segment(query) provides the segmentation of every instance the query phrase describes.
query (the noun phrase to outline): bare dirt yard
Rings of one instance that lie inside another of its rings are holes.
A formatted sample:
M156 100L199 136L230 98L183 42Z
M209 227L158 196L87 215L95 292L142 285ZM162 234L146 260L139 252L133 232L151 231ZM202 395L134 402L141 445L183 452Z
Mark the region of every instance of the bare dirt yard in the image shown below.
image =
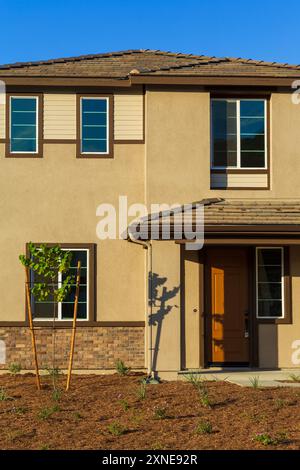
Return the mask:
M0 375L0 449L7 449L146 449L151 450L200 449L300 449L300 389L283 387L274 389L244 388L225 382L208 382L194 383L190 381L172 382L142 386L141 381L143 375L131 373L125 376L115 375L74 376L69 393L62 392L66 378L59 377L57 385L61 391L53 393L50 377L42 377L43 389L39 393L36 389L34 375Z

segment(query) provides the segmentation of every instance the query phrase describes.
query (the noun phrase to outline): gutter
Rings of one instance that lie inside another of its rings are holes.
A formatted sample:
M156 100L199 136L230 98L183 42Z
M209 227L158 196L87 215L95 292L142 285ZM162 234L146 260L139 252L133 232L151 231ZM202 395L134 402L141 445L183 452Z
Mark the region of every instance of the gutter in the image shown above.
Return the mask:
M147 343L148 347L147 368L147 380L150 380L154 378L152 369L153 361L152 326L152 322L149 322L149 320L152 316L152 302L149 302L150 296L152 293L152 245L151 241L143 241L135 239L129 229L128 232L128 241L141 246L147 250L146 265L146 281L145 318L145 325L147 329Z

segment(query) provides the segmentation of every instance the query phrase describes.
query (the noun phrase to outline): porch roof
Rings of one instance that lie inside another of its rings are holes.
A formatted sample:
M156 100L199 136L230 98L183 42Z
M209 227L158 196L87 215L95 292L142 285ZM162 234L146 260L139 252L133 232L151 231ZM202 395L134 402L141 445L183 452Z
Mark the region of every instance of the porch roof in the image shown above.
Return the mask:
M129 226L129 232L133 227L139 238L145 240L151 240L151 233L159 233L159 239L162 239L163 226L168 223L170 227L170 238L179 240L175 235L179 230L182 225L184 211L184 221L190 223L193 230L195 232L199 216L197 209L201 203L204 207L204 234L205 238L212 236L225 236L241 234L246 235L264 234L267 235L293 235L300 236L300 200L262 200L231 199L211 198L192 203L186 211L186 206L181 206L177 208L171 213L167 211L149 215L134 225ZM188 238L183 235L182 239Z

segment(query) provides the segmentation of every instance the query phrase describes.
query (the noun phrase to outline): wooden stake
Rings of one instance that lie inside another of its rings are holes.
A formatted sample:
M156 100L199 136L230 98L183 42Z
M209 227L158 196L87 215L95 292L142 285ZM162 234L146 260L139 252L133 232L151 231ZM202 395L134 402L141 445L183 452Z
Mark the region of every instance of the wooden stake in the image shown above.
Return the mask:
M30 297L29 280L29 271L27 267L25 267L26 287L26 294L28 313L29 322L29 326L31 334L32 347L33 351L35 367L37 389L41 391L41 386L39 372L37 356L36 344L35 339L35 335L34 331L32 314Z
M79 289L80 279L80 275L81 263L79 260L77 266L76 286L75 297L74 308L73 323L72 330L71 345L69 362L68 375L67 380L66 391L68 391L70 386L71 377L73 361L74 351L75 342L76 328L77 313L78 307Z

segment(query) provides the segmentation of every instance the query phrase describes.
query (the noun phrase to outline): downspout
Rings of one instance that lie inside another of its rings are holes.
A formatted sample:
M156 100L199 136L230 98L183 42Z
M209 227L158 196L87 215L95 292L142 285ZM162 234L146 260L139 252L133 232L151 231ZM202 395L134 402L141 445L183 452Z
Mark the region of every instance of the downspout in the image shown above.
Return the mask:
M130 242L143 246L143 248L147 250L146 267L146 295L145 322L145 326L147 329L148 357L147 372L148 378L153 378L153 372L152 368L153 360L152 331L152 322L148 320L152 319L152 302L149 301L150 297L152 294L152 245L151 241L144 241L135 239L129 229L128 232L128 237Z

